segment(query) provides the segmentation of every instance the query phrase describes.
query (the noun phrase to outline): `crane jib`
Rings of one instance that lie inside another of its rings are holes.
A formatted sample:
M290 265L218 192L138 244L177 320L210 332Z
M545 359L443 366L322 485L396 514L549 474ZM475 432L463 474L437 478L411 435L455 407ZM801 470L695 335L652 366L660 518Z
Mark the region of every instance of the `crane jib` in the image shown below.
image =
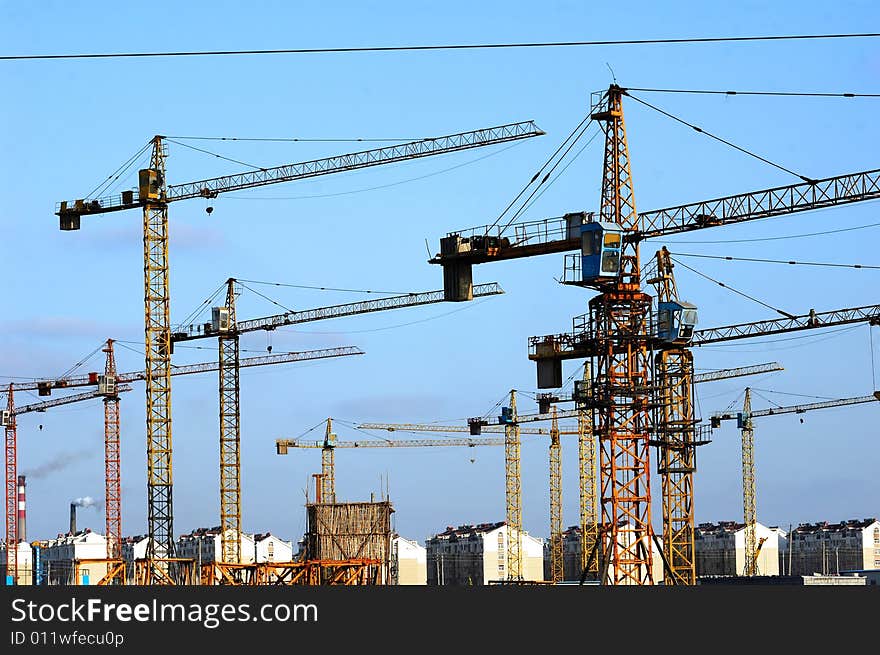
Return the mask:
M369 150L207 179L167 186L164 199L141 198L139 192L131 190L105 197L80 199L58 203L55 213L62 219L62 230L79 229L79 216L112 212L143 206L151 202L157 204L198 197L212 198L222 193L386 164L541 136L545 134L533 121L522 121L483 129L430 138Z

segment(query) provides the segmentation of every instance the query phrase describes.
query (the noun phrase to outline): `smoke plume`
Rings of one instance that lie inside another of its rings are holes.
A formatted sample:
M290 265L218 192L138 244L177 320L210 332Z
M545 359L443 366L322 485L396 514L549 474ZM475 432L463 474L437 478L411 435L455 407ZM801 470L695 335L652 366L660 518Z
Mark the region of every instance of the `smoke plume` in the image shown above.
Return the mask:
M101 501L97 501L88 495L84 497L77 498L70 502L78 507L86 508L91 507L98 507Z
M63 470L75 462L89 457L90 453L86 450L75 452L63 452L59 453L46 462L33 468L21 472L29 479L37 479L44 478L52 474Z

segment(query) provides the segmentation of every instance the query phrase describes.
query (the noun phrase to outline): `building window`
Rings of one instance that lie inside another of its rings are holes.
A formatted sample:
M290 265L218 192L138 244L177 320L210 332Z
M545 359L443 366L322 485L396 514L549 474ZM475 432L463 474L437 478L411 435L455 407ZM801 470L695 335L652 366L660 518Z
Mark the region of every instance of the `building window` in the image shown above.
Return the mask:
M873 532L873 536L875 545L880 544L880 527L875 527Z

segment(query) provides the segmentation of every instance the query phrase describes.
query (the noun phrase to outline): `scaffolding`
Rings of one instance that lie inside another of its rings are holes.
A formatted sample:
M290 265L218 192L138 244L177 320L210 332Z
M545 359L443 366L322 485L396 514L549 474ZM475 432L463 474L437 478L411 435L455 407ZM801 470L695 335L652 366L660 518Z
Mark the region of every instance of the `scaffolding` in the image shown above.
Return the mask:
M390 584L390 561L392 533L391 526L391 515L394 511L390 500L376 502L328 503L311 503L306 505L307 515L307 530L305 536L304 561L356 562L368 560L381 562L375 584ZM322 572L318 584L329 584L326 575L336 575L328 570Z

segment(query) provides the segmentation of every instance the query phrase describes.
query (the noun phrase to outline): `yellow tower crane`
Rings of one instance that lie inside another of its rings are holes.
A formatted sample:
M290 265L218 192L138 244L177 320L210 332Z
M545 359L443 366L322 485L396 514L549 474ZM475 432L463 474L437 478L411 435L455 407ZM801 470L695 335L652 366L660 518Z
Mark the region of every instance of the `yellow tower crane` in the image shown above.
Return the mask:
M171 202L192 198L213 198L224 193L447 153L538 136L544 133L531 121L517 123L416 141L387 147L175 185L166 185L166 137L157 134L151 141L150 167L139 171L137 195L131 189L118 196L61 201L57 208L61 230L79 230L82 216L139 208L143 211L145 341L147 451L148 469L148 559L174 555L173 525L170 355L171 350L168 245L168 206Z
M172 344L202 338L217 338L219 343L220 477L220 515L222 563L238 564L241 559L241 496L240 443L241 439L238 368L240 335L256 331L272 332L276 329L306 323L403 308L433 304L445 301L443 290L391 296L370 300L309 309L245 320L237 320L235 299L239 294L234 277L227 280L226 300L223 306L212 308L212 318L210 322L180 326L171 333ZM496 282L473 286L471 291L474 298L498 295L504 292ZM319 478L325 490L331 485L331 477Z
M735 419L741 432L742 444L742 486L745 546L745 554L743 572L743 576L753 576L758 574L759 543L756 534L757 512L757 499L754 448L754 429L753 418L788 413L804 413L808 411L880 401L880 391L876 391L871 395L781 407L769 408L755 411L751 411L751 388L746 388L742 411L735 414L728 412L717 412L710 417L710 424L712 428L720 427L721 421Z

